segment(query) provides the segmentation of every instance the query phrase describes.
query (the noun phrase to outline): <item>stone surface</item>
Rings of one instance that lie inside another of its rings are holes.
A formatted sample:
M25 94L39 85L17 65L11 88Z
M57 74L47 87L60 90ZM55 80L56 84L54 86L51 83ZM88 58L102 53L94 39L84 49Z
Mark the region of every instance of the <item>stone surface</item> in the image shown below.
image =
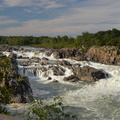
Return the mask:
M79 81L79 78L74 75L70 75L72 76L64 77L64 81L75 82Z
M9 85L9 87L13 89L13 94L12 101L16 103L26 103L31 101L32 99L32 91L31 86L30 86L28 77L24 76L22 76L20 82L19 80L15 80L14 78L14 80L10 80Z
M11 88L12 90L12 102L19 103L23 103L30 102L32 100L33 96L31 87L29 81L28 77L24 76L20 76L18 72L18 68L16 59L17 57L17 55L12 53L12 55L11 53L9 57L10 59L10 65L4 73L4 77L3 81L2 86L6 86L7 88Z
M99 70L88 66L80 67L75 67L74 65L73 70L74 75L76 75L81 81L90 82L94 82L99 80L100 79L108 77L108 74L102 70Z
M57 76L61 76L64 75L65 70L61 67L59 66L52 66L53 74Z
M58 61L58 65L59 63L60 65L68 68L71 69L72 65L71 63L70 65L70 62L63 60L62 61Z
M97 47L93 46L95 47L90 48L86 54L86 55L91 61L96 62L107 64L120 65L120 51L117 47L111 46L113 47L105 46L101 47Z
M61 58L69 58L79 60L86 60L86 56L84 56L83 51L82 53L81 49L65 48L61 48L63 49L59 49L55 50L54 54L53 52L54 57L58 59Z

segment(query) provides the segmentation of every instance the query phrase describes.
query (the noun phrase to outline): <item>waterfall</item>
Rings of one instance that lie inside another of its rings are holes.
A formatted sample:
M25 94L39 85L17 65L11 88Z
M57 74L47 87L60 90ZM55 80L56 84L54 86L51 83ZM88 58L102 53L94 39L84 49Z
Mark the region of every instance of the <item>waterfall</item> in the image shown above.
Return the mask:
M63 96L64 100L64 104L71 107L70 111L77 113L81 120L94 120L92 119L99 120L119 120L120 118L120 88L120 66L106 65L92 62L69 60L71 59L64 59L66 60L72 64L76 64L77 63L82 65L80 66L84 66L88 65L97 69L102 69L111 75L108 78L102 79L94 83L88 83L82 82L80 81L76 83L72 83L63 81L63 78L71 75L72 73L73 75L72 70L62 66L65 70L65 75L63 76L57 76L53 75L53 72L50 66L55 65L56 65L57 61L53 56L53 55L49 56L49 57L45 55L45 52L42 52L36 55L40 58L44 57L49 58L49 64L47 65L43 65L43 66L38 63L36 63L37 65L34 63L28 66L19 66L19 74L23 75L27 75L29 77L32 88L35 96L39 98L44 98L48 101L51 101L52 96ZM54 79L58 81L58 83L51 83ZM47 69L47 70L42 71L41 67L43 67ZM48 80L48 76L49 77L53 78L50 80ZM34 57L33 53L26 56L30 55Z

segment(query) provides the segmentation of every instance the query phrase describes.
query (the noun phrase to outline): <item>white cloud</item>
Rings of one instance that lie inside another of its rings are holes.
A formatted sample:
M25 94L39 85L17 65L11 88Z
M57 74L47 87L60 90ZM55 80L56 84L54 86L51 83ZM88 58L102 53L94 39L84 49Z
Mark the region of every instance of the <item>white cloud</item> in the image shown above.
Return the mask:
M32 0L4 0L4 5L11 7L16 6L28 6L32 5Z
M0 25L12 24L19 23L17 22L19 21L15 20L9 19L11 20L0 20Z
M102 1L96 0L93 0L85 2L82 3L81 7L78 7L74 6L74 7L69 9L69 11L65 11L65 13L63 13L63 15L55 19L47 20L40 20L38 19L30 20L20 23L23 25L19 27L13 27L7 28L0 30L0 33L4 35L52 35L57 35L72 34L73 35L82 34L80 33L86 31L91 32L95 32L101 30L106 30L114 28L120 29L120 15L119 17L120 9L119 10L120 1L118 0L100 0ZM37 2L33 4L35 5L36 3L38 7L39 6L44 6L46 9L51 8L60 7L61 4L56 3L55 1L53 2L52 2L49 0L39 0L41 4L37 4L38 0ZM12 4L13 6L12 1L14 1L14 0L8 0L9 2L11 1L11 6ZM24 0L16 0L16 1L20 1L22 2ZM27 12L33 12L29 10L28 10ZM34 1L30 0L28 0L32 2ZM31 4L29 1L29 5Z
M49 1L48 0L47 5L45 8L49 9L50 8L57 8L65 6L63 4L59 4L54 1Z
M120 24L86 24L76 25L76 26L71 24L71 25L65 23L61 18L60 22L59 19L55 19L53 20L49 20L51 21L47 20L48 21L35 20L28 21L23 23L23 26L19 27L13 27L0 30L0 33L3 35L38 35L36 36L47 35L53 36L62 35L69 35L71 34L78 35L85 31L91 32L95 32L101 30L106 30L114 28L120 29Z
M18 21L13 19L10 19L9 16L0 16L0 25L13 24L18 23Z
M8 18L8 16L0 16L0 20L2 20Z
M60 4L53 0L4 0L3 4L9 7L20 6L24 7L27 6L32 6L30 7L37 6L35 7L39 6L37 7L43 7L48 9L49 8L56 8L65 6L62 4Z

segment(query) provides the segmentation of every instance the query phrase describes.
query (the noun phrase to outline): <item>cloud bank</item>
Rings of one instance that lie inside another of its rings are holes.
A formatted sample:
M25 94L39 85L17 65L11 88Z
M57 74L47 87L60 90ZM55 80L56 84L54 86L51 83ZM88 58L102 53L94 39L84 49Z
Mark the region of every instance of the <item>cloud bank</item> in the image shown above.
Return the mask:
M9 19L4 16L0 16L0 25L9 24L19 23L21 25L12 27L7 27L0 29L1 36L2 35L32 35L36 36L47 35L51 36L64 35L70 35L75 36L81 34L81 33L86 31L91 32L96 32L100 30L106 30L114 28L120 29L120 15L119 17L120 9L119 10L120 1L118 0L100 0L102 1L96 0L86 0L79 2L81 1L75 0L70 0L69 3L62 0L61 1L63 2L58 2L55 0L8 0L4 0L3 4L7 7L12 7L12 8L16 6L23 7L24 11L27 12L32 13L32 11L26 7L34 6L39 7L45 11L39 12L40 18L35 17L31 19L21 21L12 19L11 20L9 15ZM52 8L52 13L54 10L54 17L50 19L48 18L43 19L44 14L47 14ZM56 14L60 13L60 15L59 16Z

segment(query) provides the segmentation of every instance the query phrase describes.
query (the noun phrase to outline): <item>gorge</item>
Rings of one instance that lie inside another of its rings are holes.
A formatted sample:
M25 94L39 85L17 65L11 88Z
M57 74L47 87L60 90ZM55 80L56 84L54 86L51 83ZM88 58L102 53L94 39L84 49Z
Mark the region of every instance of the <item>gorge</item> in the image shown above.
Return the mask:
M65 105L69 107L68 111L72 112L77 114L78 118L84 120L94 120L92 119L100 120L107 119L105 120L114 119L120 119L119 109L120 110L119 106L120 100L120 92L119 88L120 84L120 51L116 47L112 47L92 48L84 53L79 50L81 49L71 49L67 48L59 49L53 49L37 48L22 46L18 46L16 47L7 47L2 53L8 56L12 53L12 54L16 55L16 59L18 64L18 71L21 76L28 76L30 84L33 92L33 96L38 97L39 99L43 98L46 102L50 103L54 96L61 96L63 99ZM109 51L105 52L105 49L109 49Z

